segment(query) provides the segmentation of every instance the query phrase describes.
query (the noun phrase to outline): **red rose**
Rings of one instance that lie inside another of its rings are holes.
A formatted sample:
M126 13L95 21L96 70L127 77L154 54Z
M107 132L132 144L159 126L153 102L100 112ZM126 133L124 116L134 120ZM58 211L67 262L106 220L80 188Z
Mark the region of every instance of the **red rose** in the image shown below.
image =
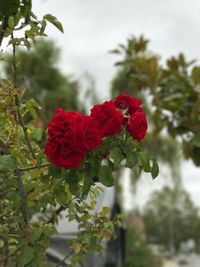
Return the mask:
M91 110L91 115L97 123L98 128L101 132L102 136L103 137L107 135L112 136L118 133L119 133L121 126L123 122L123 117L120 111L117 110L113 102L111 101L105 101L104 103L97 105L94 106Z
M88 152L94 149L100 145L102 141L101 134L98 128L97 129L97 124L94 119L90 116L86 116L86 114L81 121L77 129L78 132L79 142L80 147L83 151Z
M83 115L78 112L66 112L61 109L56 109L57 114L53 117L51 121L48 125L48 132L50 136L46 145L45 149L45 153L55 166L59 168L62 167L71 169L79 166L81 162L84 158L84 153L92 150L101 144L101 135L94 120L91 117Z
M148 126L145 113L140 111L136 111L135 113L131 115L127 123L126 127L132 137L137 140L140 141L143 139L146 134Z
M70 169L78 167L83 159L84 159L84 153L78 150L77 148L73 147L72 143L68 140L63 138L64 139L59 139L55 137L50 137L49 139L48 137L48 142L45 147L45 153L46 155L50 160L57 168L61 168L61 167Z
M127 109L127 111L130 115L136 112L137 111L141 111L141 107L139 106L143 103L139 100L138 100L127 94L121 94L117 96L114 101L115 105L118 109L125 110Z
M83 115L81 113L77 112L66 112L61 109L56 109L57 114L55 115L49 123L48 126L48 132L50 136L61 137L68 135L70 130L73 130L74 126L78 124L81 120ZM73 124L73 128L72 126Z

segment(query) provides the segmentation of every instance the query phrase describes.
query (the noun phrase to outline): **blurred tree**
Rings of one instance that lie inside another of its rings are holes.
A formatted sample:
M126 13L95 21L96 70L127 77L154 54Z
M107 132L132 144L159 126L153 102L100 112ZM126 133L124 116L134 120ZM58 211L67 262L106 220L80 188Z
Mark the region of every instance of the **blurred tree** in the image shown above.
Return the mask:
M161 267L161 263L160 259L156 256L155 256L151 250L140 232L130 227L127 231L127 238L126 251L126 255L124 267Z
M24 100L29 99L33 97L39 102L42 107L42 118L46 124L54 113L54 110L57 106L67 110L77 110L82 108L79 102L78 95L78 82L74 80L69 76L64 75L58 67L58 63L60 55L60 49L51 41L47 41L41 40L34 44L33 48L28 51L27 50L19 49L16 54L17 66L17 71L18 83L20 87L24 89ZM8 54L3 64L3 68L7 77L12 80L12 56Z
M156 90L157 82L160 76L159 56L148 50L148 40L141 36L141 37L137 39L133 37L127 40L127 45L120 44L119 47L111 52L122 56L122 61L116 63L118 70L116 75L113 80L112 84L111 93L113 98L120 93L126 93L135 97L143 101L143 109L145 110L147 117L149 126L148 133L144 141L142 141L142 145L158 160L163 163L168 165L171 171L171 175L174 185L178 187L181 185L180 170L180 144L170 136L162 132L159 123L163 124L159 117L155 117L155 106L152 102L153 96L153 92ZM134 168L133 168L131 176L132 186L134 190L137 186L137 182L140 176L140 172Z
M185 190L176 188L164 187L161 191L157 191L153 192L149 200L144 207L143 216L146 231L149 242L161 244L172 253L178 250L180 246L181 242L186 241L190 239L194 239L197 245L200 240L199 228L200 224L200 218L198 213L198 209L194 205L190 198L189 194Z
M126 44L120 44L117 49L110 51L121 57L121 61L116 63L117 71L112 83L111 93L113 99L120 93L126 93L135 97L143 101L143 108L146 112L148 120L149 126L148 134L142 144L148 151L162 163L167 164L171 171L171 176L173 183L173 187L172 192L165 188L163 199L162 196L151 202L152 206L145 212L145 218L148 222L147 231L149 238L151 234L161 243L171 248L173 247L178 248L181 241L191 237L195 238L196 243L199 242L198 230L199 220L197 211L186 192L182 189L182 184L180 174L181 144L183 148L184 156L193 160L194 164L198 166L200 158L199 149L200 116L199 112L200 104L200 93L199 89L200 79L200 74L198 66L191 69L192 62L186 63L183 55L167 61L166 67L161 66L159 56L148 49L148 41L142 36L139 38L132 37L128 39ZM132 187L136 193L137 187L137 183L140 176L140 172L137 168L133 168L131 174ZM165 214L165 203L168 199L169 204L166 204L168 208ZM128 250L130 254L130 258L132 252ZM135 262L133 257L132 262Z
M114 96L121 92L132 94L137 98L143 98L146 109L149 113L149 121L153 121L152 128L154 136L161 132L165 128L173 138L178 137L182 144L185 158L191 158L196 166L200 166L200 78L200 66L193 66L194 61L187 62L184 56L181 53L177 58L173 57L167 61L164 68L159 62L159 57L148 49L148 40L141 36L139 39L133 37L127 40L127 45L120 44L119 47L111 52L122 55L122 61L115 63L120 68L112 84L112 95ZM156 146L150 147L162 157L162 146ZM168 150L168 158L173 158L175 150ZM168 140L165 138L164 143Z

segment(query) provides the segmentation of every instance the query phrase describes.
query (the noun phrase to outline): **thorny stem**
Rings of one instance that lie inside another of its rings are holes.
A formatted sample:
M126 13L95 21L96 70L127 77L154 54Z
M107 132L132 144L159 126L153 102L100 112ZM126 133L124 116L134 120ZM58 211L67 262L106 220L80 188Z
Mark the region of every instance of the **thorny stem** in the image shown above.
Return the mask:
M28 224L29 218L28 210L26 193L24 189L23 184L21 173L18 169L15 170L15 174L17 177L18 187L18 191L21 197L21 210L25 224L26 225ZM19 122L22 128L24 133L25 139L29 148L31 154L34 159L35 159L35 155L31 146L30 141L28 136L27 131L20 113L18 109L17 116L18 121L16 121ZM14 42L13 43L13 74L14 86L16 89L17 85L17 75L16 56L16 48ZM17 97L16 95L15 99L17 107L19 108L19 102ZM13 34L11 36L13 40L14 39Z
M28 135L26 126L24 124L23 119L18 109L17 115L19 124L20 124L23 130L26 142L29 148L32 158L35 159L36 157L30 142L29 137ZM16 89L17 85L17 75L16 58L16 47L14 43L14 41L12 45L13 47L13 74L14 86ZM17 94L15 98L16 104L19 110L19 101L17 96ZM12 35L12 39L14 39L13 34Z
M49 166L51 164L47 163L39 166L36 165L28 167L22 168L17 169L20 171L18 172L24 172L36 169L44 168Z

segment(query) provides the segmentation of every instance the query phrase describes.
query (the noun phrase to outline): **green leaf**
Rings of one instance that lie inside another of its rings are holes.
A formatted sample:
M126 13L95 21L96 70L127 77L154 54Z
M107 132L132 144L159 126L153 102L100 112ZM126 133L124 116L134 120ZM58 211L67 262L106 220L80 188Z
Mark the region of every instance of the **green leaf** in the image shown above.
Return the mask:
M104 185L108 187L109 187L113 186L114 180L113 182L112 170L107 166L101 166L99 169L98 173L99 181L100 182Z
M4 155L0 156L0 164L1 166L9 171L14 171L16 167L16 163L14 159L11 155Z
M61 176L61 169L59 168L57 168L52 165L50 165L49 170L49 175L53 177L54 178L60 178Z
M9 28L6 28L6 31L4 33L4 37L8 37L11 33L12 35L13 30ZM13 38L16 40L18 38ZM10 40L9 43L11 43Z
M65 181L68 183L70 192L74 195L76 195L79 190L79 178L76 172L77 171L72 170L66 173L66 170L65 173Z
M23 266L29 263L33 260L34 256L34 250L35 252L34 248L33 248L29 246L30 247L25 247L22 253L21 258L21 262L22 266Z
M152 178L155 179L158 175L159 171L159 167L155 160L154 159L152 168L151 172Z
M111 209L108 207L103 207L101 212L103 216L107 216L111 213Z
M20 0L7 0L5 1L1 0L0 3L0 18L9 16L17 13L18 8L20 4Z
M145 172L151 172L150 160L151 160L148 154L144 152L140 152L138 153L141 161L142 166Z
M43 20L44 19L48 21L53 21L58 19L54 16L50 14L47 14L43 16Z
M43 18L44 19L51 23L52 24L59 30L63 33L64 33L64 30L62 24L58 21L56 17L55 17L50 14L46 14Z
M192 74L191 75L193 80L196 84L200 84L200 67L195 66L192 70Z
M14 23L16 26L19 22L21 18L21 14L20 9L14 17Z
M55 197L58 203L62 205L67 203L68 201L68 195L66 191L65 193L65 187L62 185L58 185L60 186L57 186L54 192L55 193Z
M34 228L31 232L31 241L34 242L38 240L42 234L42 229L38 228Z
M45 20L42 20L41 24L40 35L43 35L45 31L47 23Z
M115 165L119 165L124 158L123 154L122 153L120 148L119 147L116 147L112 148L112 149L110 153L110 158L112 158L115 164Z
M112 222L111 221L107 221L103 223L103 226L108 230L113 233L114 231L114 226Z
M83 185L82 198L84 199L86 198L93 183L94 183L92 177L86 176L85 175Z
M54 225L52 224L48 224L44 225L44 227L42 228L42 232L45 236L49 237L55 233L56 233L56 229Z
M33 99L31 99L26 102L26 107L30 113L33 118L36 119L38 116L36 110L39 109L40 109L40 107L38 103Z
M183 94L179 93L174 93L176 94L172 94L164 98L163 101L168 102L174 100L180 99L183 98Z
M30 17L33 17L36 21L37 19L36 15L35 18L32 14L32 10L31 12L32 6L32 0L22 0L22 1L24 5L21 7L25 7L25 13L23 15L25 18L30 15L32 16Z
M21 199L19 193L17 192L9 192L7 196L8 200L12 201L15 205L15 207L18 207L20 203Z
M81 250L81 245L78 243L73 243L72 247L75 253L78 254Z
M43 134L43 130L40 128L34 128L33 134L33 138L37 140L35 141L40 141L42 138Z
M64 30L62 24L58 21L54 20L56 21L51 21L52 24L59 30L63 33L64 33Z
M191 144L197 147L200 147L200 134L198 134L194 136L191 142Z
M134 151L127 151L126 156L126 162L125 166L129 168L132 168L137 164L138 160L137 153Z
M12 29L14 28L15 24L13 16L10 16L8 22L9 27Z

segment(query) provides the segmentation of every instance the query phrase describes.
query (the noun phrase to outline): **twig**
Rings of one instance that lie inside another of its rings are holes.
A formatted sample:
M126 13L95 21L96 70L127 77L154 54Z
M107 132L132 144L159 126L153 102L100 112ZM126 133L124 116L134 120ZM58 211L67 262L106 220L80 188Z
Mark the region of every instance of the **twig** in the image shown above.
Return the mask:
M22 29L28 25L26 23L22 23L19 27L15 28L10 28L12 27L8 26L9 29L13 31L17 31Z
M15 172L16 175L18 179L17 178L18 184L18 191L21 197L21 209L24 221L27 226L29 219L29 217L27 205L27 199L25 191L23 187L23 184L21 175L20 171L16 169Z
M57 267L61 265L61 264L66 262L64 261L69 258L74 252L72 250L68 255L64 257L61 261L56 264L55 267Z
M59 215L60 213L68 208L69 204L73 203L71 202L73 201L77 198L76 197L75 195L65 206L63 205L61 205L58 209L54 211L54 213L50 219L49 218L48 223L54 223L54 214Z
M36 169L44 168L49 166L51 164L47 163L45 164L43 164L39 166L36 165L28 167L23 168L19 168L18 171L20 172L24 172Z
M23 186L22 178L21 173L18 168L17 170L16 168L15 172L14 172L17 177L18 187L18 191L20 195L21 199L21 209L22 215L26 226L28 224L29 218L28 210L26 193ZM34 159L35 159L35 155L30 143L26 128L23 122L23 118L22 118L19 110L17 112L17 124L18 122L21 126L23 130L26 142L29 148L31 154ZM14 87L17 88L17 75L16 56L16 47L13 41L13 77ZM19 102L17 96L15 98L16 105L18 108L19 109ZM11 35L12 40L14 39L13 32Z
M16 106L18 107L17 115L19 124L20 124L23 130L26 142L29 148L31 155L33 159L36 159L36 157L31 145L27 131L27 129L24 124L23 119L20 113L19 108L19 101L17 95L15 97ZM17 85L17 74L16 57L16 47L14 43L14 42L12 43L13 49L13 78L14 86L16 89ZM13 33L12 35L11 33L12 41L14 38Z

